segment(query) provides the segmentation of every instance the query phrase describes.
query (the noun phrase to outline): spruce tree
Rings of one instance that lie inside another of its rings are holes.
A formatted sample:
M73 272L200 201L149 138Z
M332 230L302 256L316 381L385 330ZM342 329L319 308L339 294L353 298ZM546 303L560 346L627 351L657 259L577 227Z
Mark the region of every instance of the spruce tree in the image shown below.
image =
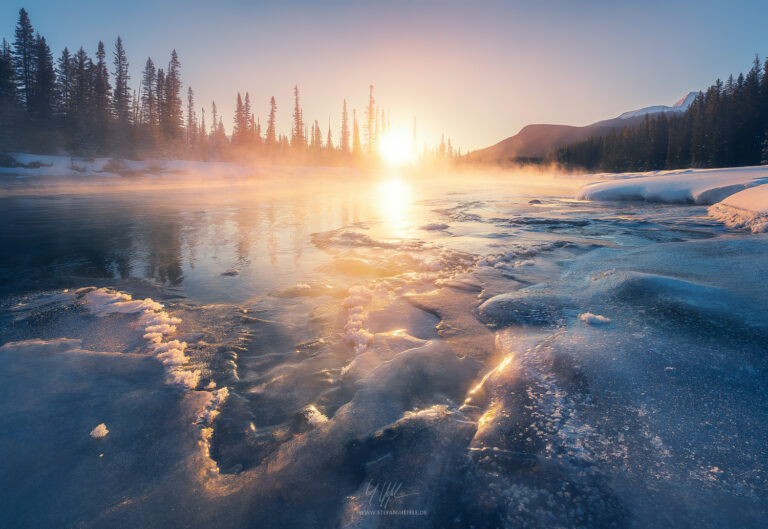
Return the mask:
M191 150L197 141L197 132L196 123L197 125L194 103L194 93L192 87L188 87L187 96L187 113L186 136L187 145Z
M56 72L58 101L57 110L58 115L66 122L71 118L72 106L72 100L74 87L72 58L68 49L66 46L57 62Z
M244 143L250 143L255 125L253 119L249 93L247 91L245 95L243 107L244 117L245 115L244 126L245 129L244 134Z
M313 126L312 146L316 149L320 149L322 146L322 136L318 121L315 119Z
M13 49L13 61L15 72L15 78L18 84L20 102L28 112L29 110L29 103L32 96L33 85L34 81L33 76L35 49L36 42L33 29L28 14L24 8L20 8L19 16L15 31L15 37Z
M89 153L93 138L91 105L92 99L92 85L93 63L81 46L73 58L72 65L73 92L72 119L72 148L76 153L85 155Z
M367 154L371 155L376 151L376 115L377 115L374 96L374 85L369 85L369 101L366 113L366 128L365 126Z
M109 80L109 74L105 60L106 55L103 42L99 41L96 55L97 61L95 67L93 82L93 113L95 129L95 136L99 142L100 149L103 149L107 147L106 141L110 122L111 106L110 94L111 88Z
M306 147L307 141L303 119L302 111L300 105L298 85L295 85L294 90L294 99L293 126L291 144L294 148L301 148Z
M357 110L353 109L353 131L352 148L352 152L355 156L359 156L362 152L358 123L356 117L356 111Z
M218 116L217 107L215 101L212 101L212 114L211 135L215 135L218 122Z
M154 64L151 58L147 58L142 76L141 87L141 105L140 122L148 127L151 133L155 132L157 125L157 103L156 96L157 74Z
M165 131L167 126L167 122L168 118L167 113L167 107L165 102L166 82L165 73L162 68L158 68L156 73L155 92L155 99L157 107L157 128L158 132Z
M114 115L121 127L126 127L129 122L130 100L130 92L128 84L129 78L128 70L129 66L123 45L121 37L118 35L115 45L115 50L113 55L114 73L113 72L115 83L113 97L113 107Z
M265 141L268 146L272 147L276 145L276 112L277 108L274 96L270 97L270 110L268 118L268 122Z
M165 132L170 139L180 139L183 126L183 115L181 95L181 90L180 63L175 48L172 52L166 76L166 87L163 102L165 109L166 122L165 123Z
M8 43L4 38L0 47L0 116L6 116L10 109L17 103L17 95L12 54ZM6 120L2 123L8 123Z
M348 122L348 118L347 105L346 100L343 101L342 116L342 120L340 141L340 148L342 152L346 154L350 152L350 134Z
M241 143L245 130L245 114L242 99L240 94L238 91L236 102L235 113L233 121L232 142L233 145L238 145Z
M10 46L4 38L0 50L0 124L0 153L6 152L12 149L16 142L14 131L16 127L16 122L19 112L13 62Z
M33 85L31 95L32 100L30 109L33 116L40 120L43 126L48 126L53 118L56 102L55 92L56 88L55 83L55 73L53 63L53 58L49 47L44 37L36 34L33 61Z

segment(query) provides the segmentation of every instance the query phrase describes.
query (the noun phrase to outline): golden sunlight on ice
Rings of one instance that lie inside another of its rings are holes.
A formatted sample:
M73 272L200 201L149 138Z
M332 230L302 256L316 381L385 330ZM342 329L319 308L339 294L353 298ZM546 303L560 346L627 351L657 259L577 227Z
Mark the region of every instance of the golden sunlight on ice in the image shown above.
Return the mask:
M392 235L396 236L400 236L407 227L409 219L409 211L413 200L411 185L399 178L396 177L391 179L380 182L376 189L375 196L376 206L380 217L388 224Z

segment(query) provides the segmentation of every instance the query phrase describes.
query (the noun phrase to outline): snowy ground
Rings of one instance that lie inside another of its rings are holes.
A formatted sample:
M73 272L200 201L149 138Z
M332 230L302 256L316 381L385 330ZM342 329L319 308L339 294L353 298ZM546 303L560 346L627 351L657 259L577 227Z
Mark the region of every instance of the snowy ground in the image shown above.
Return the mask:
M768 356L768 234L727 227L693 197L710 196L729 206L759 212L760 181L762 168L724 172L684 189L689 173L600 179L574 195L523 191L507 182L475 182L425 187L397 179L292 190L276 199L239 189L148 193L24 195L0 199L0 273L0 450L0 527L198 527L202 528L407 527L697 527L761 528L768 513ZM653 186L656 178L679 179L670 203L638 201L658 197L657 191L632 195L620 186ZM741 185L729 198L711 190Z

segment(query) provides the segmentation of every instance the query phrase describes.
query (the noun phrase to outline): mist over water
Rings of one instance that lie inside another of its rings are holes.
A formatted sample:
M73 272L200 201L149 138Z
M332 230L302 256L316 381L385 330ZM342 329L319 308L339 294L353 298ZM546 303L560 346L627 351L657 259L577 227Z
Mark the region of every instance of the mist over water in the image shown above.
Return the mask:
M766 514L766 345L768 341L768 293L758 278L768 273L767 236L732 232L707 217L705 206L574 201L576 179L467 173L426 178L393 169L370 175L314 173L304 168L292 178L235 179L211 186L204 177L157 187L143 180L127 187L9 189L0 198L0 411L3 420L0 450L13 456L0 465L0 526L9 527L649 527L654 526L759 527ZM102 422L109 432L101 438L88 435Z

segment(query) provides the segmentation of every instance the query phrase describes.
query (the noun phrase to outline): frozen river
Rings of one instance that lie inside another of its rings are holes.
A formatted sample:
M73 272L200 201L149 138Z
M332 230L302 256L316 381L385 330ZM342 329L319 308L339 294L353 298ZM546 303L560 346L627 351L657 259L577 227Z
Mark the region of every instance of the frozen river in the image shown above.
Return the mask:
M768 511L768 235L732 231L708 217L706 206L576 201L570 188L523 187L500 181L467 179L439 185L394 175L342 182L303 179L287 185L241 184L226 188L15 193L0 198L0 521L1 527L199 527L203 528L464 527L763 527Z

